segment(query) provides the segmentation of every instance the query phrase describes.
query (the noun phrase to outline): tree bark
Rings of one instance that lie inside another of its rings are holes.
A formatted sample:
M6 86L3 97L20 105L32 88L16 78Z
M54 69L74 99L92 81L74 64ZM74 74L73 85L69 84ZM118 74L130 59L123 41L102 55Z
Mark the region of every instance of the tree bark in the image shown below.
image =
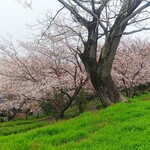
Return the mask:
M84 45L84 53L81 54L80 57L83 63L90 78L92 84L103 105L107 107L108 106L118 102L123 102L127 101L120 92L116 86L113 80L112 81L111 72L112 66L116 51L120 42L121 36L123 35L115 36L123 32L126 26L126 23L124 24L120 27L119 26L121 23L119 19L115 21L117 22L116 23L114 27L113 26L111 32L107 36L98 61L97 62L96 55L97 49L98 33L98 29L94 20L91 24L91 27L89 24L88 33L88 39L86 43Z
M95 87L96 92L100 99L103 105L106 107L115 103L120 102L125 102L127 101L123 96L116 86L110 75L109 77L105 78L101 77L97 78L97 83L95 86L93 83L94 89Z

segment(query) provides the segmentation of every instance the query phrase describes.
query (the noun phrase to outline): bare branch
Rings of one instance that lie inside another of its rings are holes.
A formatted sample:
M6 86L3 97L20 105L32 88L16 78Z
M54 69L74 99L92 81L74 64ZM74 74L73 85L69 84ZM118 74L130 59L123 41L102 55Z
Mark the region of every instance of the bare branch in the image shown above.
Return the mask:
M69 11L70 9L70 11L76 18L80 23L86 27L87 27L88 23L89 22L80 15L79 14L75 9L75 8L72 7L63 0L57 0L65 6L63 7L66 7Z
M52 23L58 15L64 8L63 6L61 9L59 9L55 15L51 20L49 24L43 33L42 32L41 39L39 39L39 41L44 37L46 32L50 29Z
M128 16L122 23L123 24L127 22L132 18L138 14L143 10L150 6L150 2L147 2L146 4L142 6L132 13L130 13L132 14Z
M143 28L135 30L133 30L129 32L125 32L117 34L116 36L125 35L127 35L139 32L146 30L150 30L150 28L143 27Z

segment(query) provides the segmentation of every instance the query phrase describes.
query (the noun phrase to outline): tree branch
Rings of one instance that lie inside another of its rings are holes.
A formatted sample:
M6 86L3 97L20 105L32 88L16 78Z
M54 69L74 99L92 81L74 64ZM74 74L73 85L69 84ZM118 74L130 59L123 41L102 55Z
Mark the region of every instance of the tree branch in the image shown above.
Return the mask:
M124 20L123 21L121 24L122 25L127 22L132 18L138 14L143 10L150 6L150 2L146 3L146 4L142 6L138 9L132 13L130 14L132 15L130 15Z
M58 0L61 4L69 10L76 18L80 23L86 27L87 27L88 23L89 22L80 15L79 14L75 9L68 4L63 0Z
M150 28L147 28L143 27L143 28L135 30L129 32L125 32L117 34L116 36L125 35L127 35L135 33L146 30L150 30Z

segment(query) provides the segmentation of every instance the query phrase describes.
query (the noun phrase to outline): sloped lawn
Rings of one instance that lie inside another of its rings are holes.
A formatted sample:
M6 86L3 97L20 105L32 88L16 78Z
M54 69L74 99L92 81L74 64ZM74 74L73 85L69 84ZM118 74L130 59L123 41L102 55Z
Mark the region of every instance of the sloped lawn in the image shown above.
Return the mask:
M150 101L148 100L150 97L150 93L145 95L131 99L129 103L121 103L113 105L106 109L93 112L87 112L83 114L78 117L58 122L51 125L44 124L40 125L39 121L39 126L34 122L29 122L29 124L12 125L11 127L16 131L19 130L19 132L15 132L11 129L5 123L0 124L0 150L62 150L122 150L150 150ZM30 126L29 131L26 129ZM3 133L7 131L7 135ZM8 133L10 129L10 134ZM26 130L24 131L24 127ZM146 98L146 100L143 99Z

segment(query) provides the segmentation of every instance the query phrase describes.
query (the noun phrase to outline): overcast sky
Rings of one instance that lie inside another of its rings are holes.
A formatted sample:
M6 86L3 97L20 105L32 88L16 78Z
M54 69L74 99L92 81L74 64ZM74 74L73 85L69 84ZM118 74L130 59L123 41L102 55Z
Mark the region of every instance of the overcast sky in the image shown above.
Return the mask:
M0 38L8 38L8 35L13 36L13 39L16 40L23 40L31 36L31 32L27 26L28 25L35 24L38 19L39 18L40 18L45 14L47 10L49 10L54 14L60 8L60 4L56 1L58 0L33 0L32 9L26 8L25 8L15 0L0 0ZM144 31L146 32L138 33L138 37L140 33L140 35L145 36L147 35L148 37L150 36L148 31Z
M27 24L32 24L36 23L37 19L41 17L42 15L42 14L46 13L47 10L49 10L54 13L57 11L60 6L60 4L55 0L34 0L32 6L33 9L25 8L20 4L18 4L17 0L0 0L0 37L5 38L9 37L7 36L12 34L14 39L18 39L20 40L26 38L29 34L30 32L28 28L27 29Z

